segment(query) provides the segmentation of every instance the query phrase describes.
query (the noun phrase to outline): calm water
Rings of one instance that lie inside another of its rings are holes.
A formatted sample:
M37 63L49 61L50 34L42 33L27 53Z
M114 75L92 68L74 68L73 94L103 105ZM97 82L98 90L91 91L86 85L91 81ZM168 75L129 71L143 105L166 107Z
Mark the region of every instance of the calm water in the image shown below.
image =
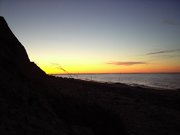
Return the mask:
M75 74L77 75L55 75L61 77L73 78L78 79L87 80L91 81L91 80L100 82L119 83L123 83L131 85L137 85L153 87L158 88L175 89L180 89L180 74L77 74L79 75Z

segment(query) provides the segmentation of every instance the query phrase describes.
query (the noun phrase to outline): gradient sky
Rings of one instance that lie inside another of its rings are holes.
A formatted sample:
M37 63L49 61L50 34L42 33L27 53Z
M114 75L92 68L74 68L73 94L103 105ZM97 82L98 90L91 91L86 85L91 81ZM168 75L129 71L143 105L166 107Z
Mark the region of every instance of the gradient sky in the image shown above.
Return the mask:
M11 29L26 49L31 60L33 61L47 73L63 73L67 72L72 73L124 73L147 72L180 72L180 1L170 0L88 0L0 0L0 15L5 17Z

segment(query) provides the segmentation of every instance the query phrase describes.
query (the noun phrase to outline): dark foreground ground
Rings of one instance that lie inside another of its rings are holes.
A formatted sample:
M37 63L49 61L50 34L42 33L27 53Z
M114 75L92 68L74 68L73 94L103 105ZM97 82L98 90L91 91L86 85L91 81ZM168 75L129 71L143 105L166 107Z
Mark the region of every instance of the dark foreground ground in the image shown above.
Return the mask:
M11 31L3 17L0 17L0 97L0 135L180 135L180 90L154 90L150 88L133 87L122 84L111 84L90 82L79 80L58 78L46 75L36 64L30 61L24 48Z
M0 113L1 115L0 130L1 134L29 134L48 135L52 134L73 135L98 135L102 134L107 135L170 135L168 134L176 135L180 135L180 109L179 105L180 101L180 91L156 90L148 89L137 87L132 87L122 84L109 84L83 81L79 80L58 78L49 76L46 81L36 82L24 82L23 85L15 80L12 80L13 84L2 85L0 86L1 92L0 97L1 109Z
M90 109L88 113L87 118L91 116L96 109L97 108L101 108L102 110L93 123L97 123L95 121L102 118L105 127L103 127L104 132L108 134L125 134L150 135L171 134L175 135L180 133L180 106L179 108L180 100L180 91L176 90L177 91L159 90L154 90L150 88L133 87L123 84L107 84L103 83L89 82L77 80L62 79L58 78L53 78L53 84L58 87L58 82L62 82L63 86L59 88L65 97L70 97L75 100L79 101L79 103L86 103L94 108ZM105 130L111 129L109 133ZM93 119L95 117L92 115ZM105 112L103 115L103 111Z

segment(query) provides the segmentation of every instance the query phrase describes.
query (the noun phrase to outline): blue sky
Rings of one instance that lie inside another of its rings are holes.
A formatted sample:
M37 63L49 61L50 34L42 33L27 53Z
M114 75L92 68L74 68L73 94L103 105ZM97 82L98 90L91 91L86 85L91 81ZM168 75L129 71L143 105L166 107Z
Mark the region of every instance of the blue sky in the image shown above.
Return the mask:
M163 72L178 71L179 65L180 56L180 1L170 0L117 0L46 0L0 0L0 15L4 16L12 30L27 50L28 53L31 60L35 62L48 73L63 72L58 70L52 63L60 64L71 72L121 72L125 71L134 72L138 71L147 72L160 72L161 69ZM143 65L143 67L132 67L132 63L136 63L136 66L142 66L143 63L149 63ZM116 63L125 63L131 62L130 66L118 64ZM165 68L170 65L173 67ZM146 54L153 53L150 55Z

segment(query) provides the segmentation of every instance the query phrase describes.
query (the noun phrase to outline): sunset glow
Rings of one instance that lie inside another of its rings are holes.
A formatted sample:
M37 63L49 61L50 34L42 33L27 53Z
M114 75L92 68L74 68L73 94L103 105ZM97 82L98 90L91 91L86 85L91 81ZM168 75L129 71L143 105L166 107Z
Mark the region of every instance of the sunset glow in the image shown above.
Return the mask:
M1 0L0 5L0 14L5 17L12 30L24 46L26 49L31 61L33 61L48 74L86 73L171 73L180 72L180 17L179 13L180 2L171 0L163 1L140 1L122 0L118 1L114 0L110 1L103 1L99 0L85 1L64 0L60 1L45 1L41 0L37 1L33 0L31 1L11 0Z

